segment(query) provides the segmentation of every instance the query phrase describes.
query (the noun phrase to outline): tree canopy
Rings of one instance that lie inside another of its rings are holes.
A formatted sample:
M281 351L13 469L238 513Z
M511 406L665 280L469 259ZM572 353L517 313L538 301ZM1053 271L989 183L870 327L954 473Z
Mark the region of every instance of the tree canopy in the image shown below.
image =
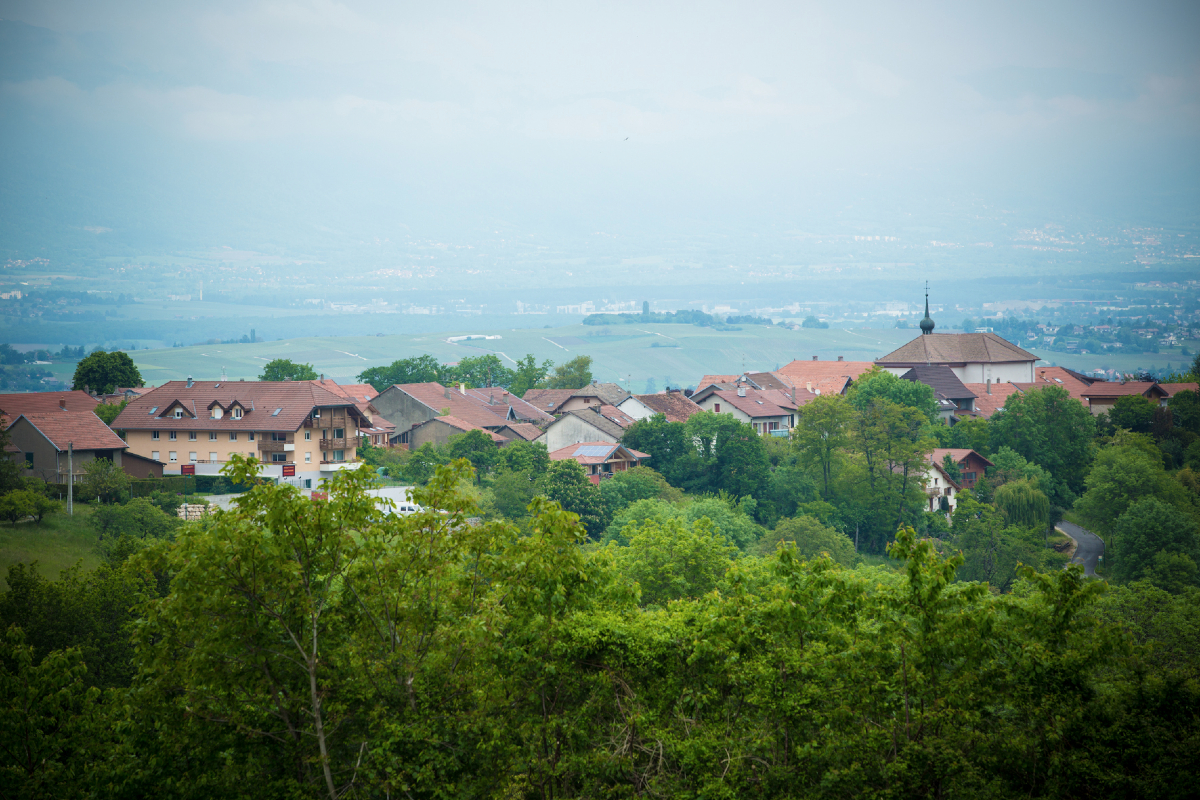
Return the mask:
M288 359L277 358L264 365L262 373L257 378L261 381L281 381L290 380L294 381L317 380L319 376L310 364L297 364Z
M106 352L102 350L97 350L78 362L74 373L72 389L77 390L89 390L101 394L111 393L116 387L142 387L144 383L139 371L127 353L120 351Z

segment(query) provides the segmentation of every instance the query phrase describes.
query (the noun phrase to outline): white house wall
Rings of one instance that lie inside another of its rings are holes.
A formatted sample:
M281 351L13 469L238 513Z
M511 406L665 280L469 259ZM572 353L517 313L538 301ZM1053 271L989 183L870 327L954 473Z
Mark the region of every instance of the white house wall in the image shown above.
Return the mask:
M618 438L586 423L574 415L567 415L550 425L542 436L538 437L535 441L544 443L548 451L552 452L572 444L592 441L617 442Z

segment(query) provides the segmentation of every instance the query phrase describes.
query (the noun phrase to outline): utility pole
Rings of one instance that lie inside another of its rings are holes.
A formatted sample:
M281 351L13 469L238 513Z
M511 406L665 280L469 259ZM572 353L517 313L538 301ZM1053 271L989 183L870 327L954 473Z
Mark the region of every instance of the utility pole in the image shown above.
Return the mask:
M67 504L68 514L73 516L73 441L68 441L68 481Z

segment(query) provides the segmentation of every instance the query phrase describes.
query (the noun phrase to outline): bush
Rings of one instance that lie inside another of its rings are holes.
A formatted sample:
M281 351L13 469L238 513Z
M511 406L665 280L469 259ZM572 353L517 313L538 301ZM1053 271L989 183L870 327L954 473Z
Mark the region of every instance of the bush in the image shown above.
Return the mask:
M136 498L124 505L108 505L97 507L90 517L90 523L100 534L101 541L107 535L111 536L126 535L142 540L172 538L175 530L181 523L177 518L169 515L147 498Z
M771 535L763 537L755 549L761 555L766 556L773 552L782 544L794 543L798 553L806 559L815 559L824 553L840 564L848 567L853 566L858 560L858 556L849 537L834 529L824 525L812 516L801 516L793 518L781 520Z

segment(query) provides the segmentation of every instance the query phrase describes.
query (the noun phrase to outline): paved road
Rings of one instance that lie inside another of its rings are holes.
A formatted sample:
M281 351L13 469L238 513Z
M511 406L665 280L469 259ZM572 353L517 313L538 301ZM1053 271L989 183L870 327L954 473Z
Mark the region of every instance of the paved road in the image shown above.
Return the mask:
M402 486L368 490L369 494L379 497L385 497L397 503L407 500L413 487L409 486ZM223 494L221 495L210 495L205 498L212 504L224 509L231 508L233 499L240 495L234 494ZM301 490L304 495L309 495L312 490Z
M1105 546L1103 540L1091 532L1075 524L1065 521L1055 525L1057 529L1076 541L1077 548L1071 562L1083 564L1086 576L1095 577L1095 570L1099 557L1104 554Z

